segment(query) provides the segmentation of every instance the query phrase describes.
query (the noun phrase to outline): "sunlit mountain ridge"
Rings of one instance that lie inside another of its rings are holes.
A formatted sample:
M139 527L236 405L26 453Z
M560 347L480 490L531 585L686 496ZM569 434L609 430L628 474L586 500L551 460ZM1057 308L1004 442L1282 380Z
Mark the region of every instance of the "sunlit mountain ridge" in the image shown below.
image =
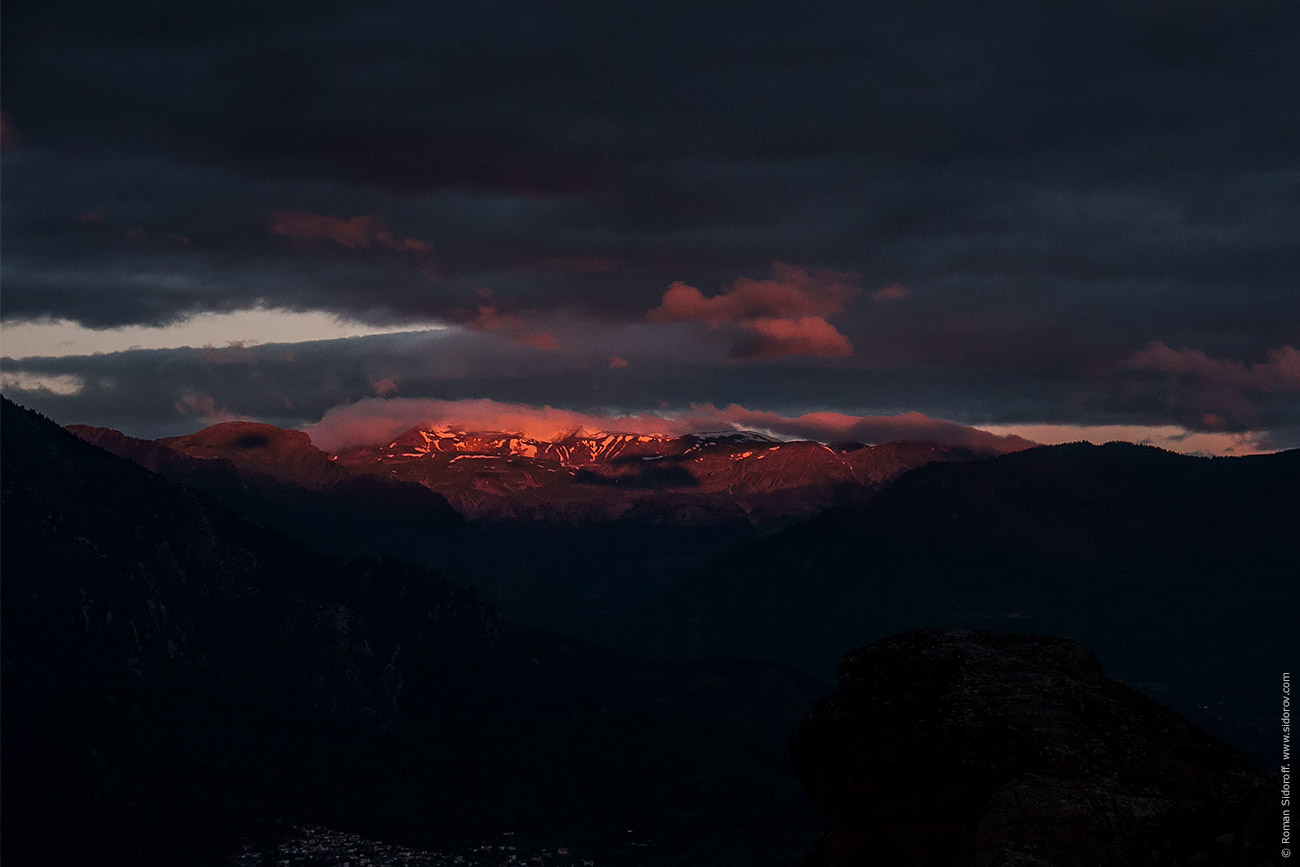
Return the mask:
M570 632L595 641L618 643L627 623L668 588L714 557L832 506L866 501L902 472L931 462L981 459L986 453L923 442L865 445L773 440L759 433L730 430L685 435L577 430L546 441L511 432L466 429L455 425L420 425L378 444L327 454L300 432L247 422L226 422L189 435L154 441L136 439L102 427L68 426L78 436L176 481L203 490L232 508L293 537L334 553L391 556L436 568L473 587L519 622Z

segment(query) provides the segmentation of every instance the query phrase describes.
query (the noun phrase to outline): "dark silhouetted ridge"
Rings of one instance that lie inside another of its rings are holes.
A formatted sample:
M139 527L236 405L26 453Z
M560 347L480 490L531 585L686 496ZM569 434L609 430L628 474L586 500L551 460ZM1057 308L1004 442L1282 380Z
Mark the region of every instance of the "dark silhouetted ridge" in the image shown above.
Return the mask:
M508 829L550 845L575 845L617 864L630 827L657 844L639 863L787 864L813 831L812 817L788 772L787 733L820 687L798 672L766 665L653 663L507 623L473 593L400 561L326 556L235 515L214 500L103 451L4 400L0 477L3 493L3 850L5 863L220 864L236 836L257 833L270 818L306 822L434 848L448 840L485 839Z

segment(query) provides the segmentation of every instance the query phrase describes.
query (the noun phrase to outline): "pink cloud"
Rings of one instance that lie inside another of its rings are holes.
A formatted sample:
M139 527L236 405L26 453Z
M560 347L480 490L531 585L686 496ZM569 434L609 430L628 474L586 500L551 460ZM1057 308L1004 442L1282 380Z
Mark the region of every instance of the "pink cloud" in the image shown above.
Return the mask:
M1225 432L1250 430L1260 423L1256 402L1261 395L1300 393L1300 351L1288 344L1271 350L1263 361L1253 362L1212 357L1197 348L1174 349L1156 340L1122 361L1111 371L1128 374L1123 386L1130 398L1153 402L1170 412L1184 424L1196 430Z
M430 246L427 242L411 237L399 238L386 229L383 217L377 214L357 216L350 219L299 211L281 210L271 212L270 233L276 235L287 237L302 243L319 240L328 240L352 250L356 250L376 246L399 252L429 252Z
M836 358L852 355L852 344L824 317L842 311L861 291L849 282L851 275L833 271L810 272L774 261L772 278L767 280L737 279L730 290L714 296L706 296L697 288L681 282L673 283L665 293L659 305L646 314L649 322L701 322L716 330L726 330L738 338L729 352L731 358L770 358L803 355Z
M546 351L553 351L559 348L559 341L549 332L538 330L529 325L523 317L517 314L501 312L497 307L490 305L479 305L476 309L476 314L469 322L467 326L473 330L505 333L514 342Z
M1122 367L1134 370L1161 372L1215 386L1224 386L1245 391L1266 392L1284 392L1300 391L1300 350L1288 345L1269 351L1266 361L1255 363L1212 358L1201 350L1185 348L1177 351L1162 342L1154 341L1124 361Z
M612 356L609 361L609 367L612 369L621 369L629 367L629 361L625 358L618 356Z
M317 424L306 429L318 447L331 451L349 445L387 442L397 435L418 425L446 425L471 430L512 432L547 441L577 430L635 430L647 433L669 433L676 432L668 418L653 414L622 416L592 414L550 407L500 402L489 399L441 400L436 399L368 398L355 403L330 408Z
M547 441L579 430L676 435L718 429L754 430L787 439L808 439L825 442L856 441L871 443L921 440L1001 453L1025 448L1035 444L1018 436L1001 436L960 424L913 413L890 416L860 416L828 412L789 416L778 413L752 410L734 404L721 409L711 404L693 404L686 410L616 414L602 414L500 402L488 399L458 400L368 398L353 404L335 407L326 412L321 421L306 429L316 444L327 451L351 445L382 443L413 427L443 425L465 429L516 433Z
M397 390L397 380L393 377L389 377L370 381L371 392L375 395L382 397L389 397L395 394Z
M674 283L664 295L660 305L646 314L650 322L700 321L714 326L760 318L783 318L807 316L822 316L842 310L860 291L848 282L850 275L833 271L808 272L779 262L773 262L773 279L765 280L742 278L735 281L731 290L708 298L698 289L681 282Z
M761 359L802 355L835 358L852 356L853 349L848 340L822 317L807 316L794 319L767 318L746 321L742 327L753 334L732 347L729 357Z
M511 339L518 343L545 351L553 351L558 349L560 345L558 340L548 332L522 332L511 336Z

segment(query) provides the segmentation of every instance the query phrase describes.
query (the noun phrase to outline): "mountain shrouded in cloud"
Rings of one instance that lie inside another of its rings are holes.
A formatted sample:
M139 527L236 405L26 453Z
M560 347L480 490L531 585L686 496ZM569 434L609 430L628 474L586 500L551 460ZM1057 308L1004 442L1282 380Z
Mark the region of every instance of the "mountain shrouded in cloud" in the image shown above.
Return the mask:
M413 427L451 424L466 430L518 433L545 442L578 431L676 435L719 430L753 430L788 439L875 443L919 440L998 453L1015 451L1035 444L1017 436L999 435L914 413L891 416L855 416L827 412L788 416L770 412L754 411L735 404L721 408L697 403L678 413L600 414L500 402L488 399L451 401L427 399L369 399L330 409L319 423L306 428L316 446L330 452L346 446L382 443Z

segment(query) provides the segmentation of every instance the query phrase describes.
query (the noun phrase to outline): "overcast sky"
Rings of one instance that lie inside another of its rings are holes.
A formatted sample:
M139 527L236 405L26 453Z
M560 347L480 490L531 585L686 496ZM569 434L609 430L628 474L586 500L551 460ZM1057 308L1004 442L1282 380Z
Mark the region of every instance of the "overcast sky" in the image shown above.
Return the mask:
M640 3L71 2L12 0L4 8L0 371L6 395L66 423L106 424L143 437L185 432L228 417L307 427L325 418L402 417L491 403L620 418L654 414L730 421L843 417L846 431L861 417L941 420L1044 440L1121 435L1193 451L1230 452L1300 446L1300 13L1293 2L1156 2Z

